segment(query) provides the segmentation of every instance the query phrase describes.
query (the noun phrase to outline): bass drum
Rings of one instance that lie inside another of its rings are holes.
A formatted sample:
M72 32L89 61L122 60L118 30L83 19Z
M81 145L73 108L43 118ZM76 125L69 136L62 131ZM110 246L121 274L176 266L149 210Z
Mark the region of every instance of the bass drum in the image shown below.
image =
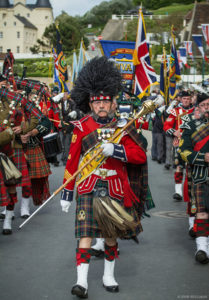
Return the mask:
M58 134L59 133L51 133L43 137L44 147L45 157L48 158L53 157L62 152L62 146L60 138Z

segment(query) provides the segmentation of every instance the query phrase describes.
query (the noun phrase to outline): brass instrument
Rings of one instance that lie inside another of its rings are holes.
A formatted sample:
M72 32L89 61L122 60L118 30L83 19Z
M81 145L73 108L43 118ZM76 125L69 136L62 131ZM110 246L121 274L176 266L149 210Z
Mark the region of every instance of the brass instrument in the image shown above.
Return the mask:
M84 162L80 168L62 185L40 206L37 210L32 213L30 217L23 222L19 227L20 230L34 215L35 215L53 198L73 180L83 171L84 173L85 168L87 168L93 161L98 160L98 166L100 162L107 158L102 155L101 156L102 150L102 148L98 147L97 147L95 153L94 151L90 159L86 160L84 160ZM109 141L111 143L118 139L121 135L134 121L142 116L147 114L151 112L156 108L157 104L151 100L147 100L142 104L142 108L136 116L131 120L123 127L115 132L115 133Z

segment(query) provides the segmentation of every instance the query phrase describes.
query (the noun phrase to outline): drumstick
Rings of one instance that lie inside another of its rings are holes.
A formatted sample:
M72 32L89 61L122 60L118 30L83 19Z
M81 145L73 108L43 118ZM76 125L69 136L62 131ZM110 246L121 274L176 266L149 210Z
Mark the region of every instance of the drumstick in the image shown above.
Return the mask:
M60 121L49 118L49 120L55 122L59 122L60 124ZM71 125L69 123L63 122L65 126L66 125Z

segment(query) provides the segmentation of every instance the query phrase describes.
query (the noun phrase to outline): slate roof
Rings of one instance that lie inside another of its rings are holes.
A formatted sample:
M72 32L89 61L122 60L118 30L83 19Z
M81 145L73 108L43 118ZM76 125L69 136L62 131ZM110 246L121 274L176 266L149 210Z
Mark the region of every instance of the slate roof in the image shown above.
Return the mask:
M32 29L37 30L37 27L30 22L24 17L16 15L15 16L18 20L24 24L24 27Z

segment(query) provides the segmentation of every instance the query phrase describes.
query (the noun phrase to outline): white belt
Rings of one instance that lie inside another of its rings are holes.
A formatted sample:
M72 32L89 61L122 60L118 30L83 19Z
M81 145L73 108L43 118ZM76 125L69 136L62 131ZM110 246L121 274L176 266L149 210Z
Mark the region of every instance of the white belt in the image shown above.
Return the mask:
M100 168L96 170L95 170L93 174L98 175L96 176L101 176L103 178L111 176L117 175L117 172L114 170L104 169Z

